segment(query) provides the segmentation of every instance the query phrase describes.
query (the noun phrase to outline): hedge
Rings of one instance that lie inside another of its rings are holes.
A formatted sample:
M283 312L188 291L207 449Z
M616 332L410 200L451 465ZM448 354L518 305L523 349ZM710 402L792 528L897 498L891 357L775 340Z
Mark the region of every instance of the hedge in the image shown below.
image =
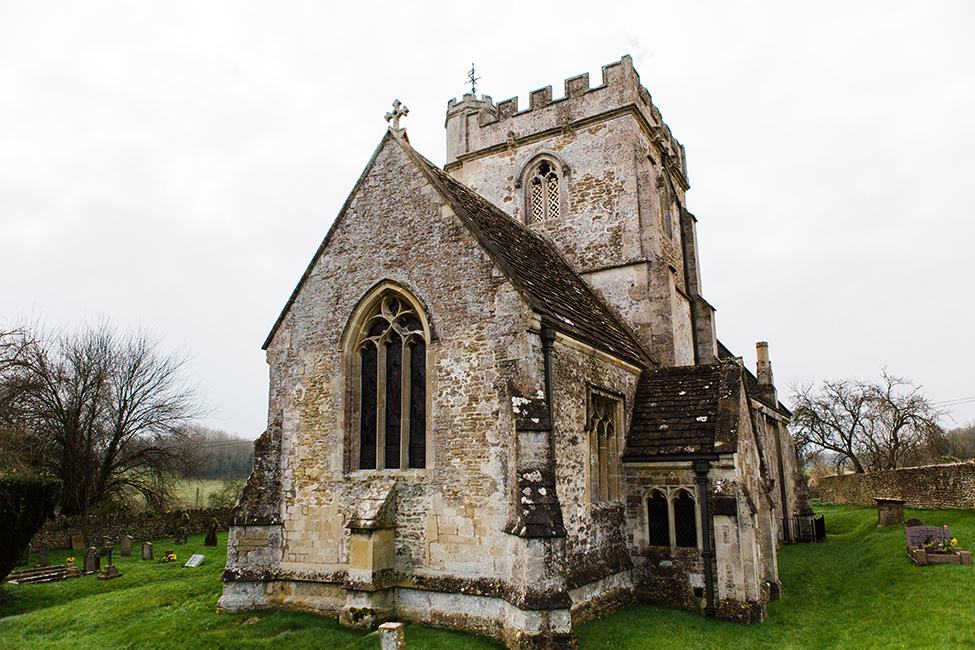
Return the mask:
M60 479L34 476L21 476L19 477L0 477L0 529L3 533L0 537L0 581L2 581L18 563L21 556L33 537L52 513L61 493L62 483Z

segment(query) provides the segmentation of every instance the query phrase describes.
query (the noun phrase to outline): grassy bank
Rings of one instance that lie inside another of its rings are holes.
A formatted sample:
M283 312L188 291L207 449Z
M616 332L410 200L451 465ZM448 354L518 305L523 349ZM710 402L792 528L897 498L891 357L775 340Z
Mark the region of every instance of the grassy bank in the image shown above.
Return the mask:
M826 515L828 543L784 547L778 557L785 598L771 604L766 624L745 627L649 606L634 606L578 628L580 648L762 649L937 648L974 648L975 566L913 566L905 556L903 527L876 528L876 510L822 505L817 509ZM51 585L8 585L0 617L17 616L0 623L0 647L14 649L79 648L205 648L379 648L378 637L343 628L337 621L311 614L284 612L216 615L227 534L222 534L218 548L202 548L203 536L191 536L189 546L174 547L166 539L155 544L157 558L167 549L175 549L180 559L176 564L142 563L137 557L116 559L123 576L110 582L88 577ZM409 625L406 638L410 650L456 649L473 650L504 647L489 639ZM947 524L965 549L975 549L975 515L970 511L908 511L931 525ZM193 552L207 555L207 562L198 569L182 569L182 564ZM51 563L61 562L69 552L54 551Z

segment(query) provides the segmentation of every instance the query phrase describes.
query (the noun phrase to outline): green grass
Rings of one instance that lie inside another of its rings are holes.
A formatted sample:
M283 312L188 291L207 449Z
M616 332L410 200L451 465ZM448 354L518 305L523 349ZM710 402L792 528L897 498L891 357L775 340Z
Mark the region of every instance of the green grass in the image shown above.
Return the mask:
M770 605L766 624L747 626L708 620L691 614L642 605L634 606L577 628L580 648L756 649L943 648L975 648L975 566L913 566L905 556L903 527L876 528L876 510L819 504L817 511L826 515L828 539L826 544L786 546L779 553L780 576L785 586L785 598ZM176 547L168 539L154 543L157 557L172 547L180 557L177 564L143 563L136 557L115 559L124 576L108 582L87 577L50 585L7 585L0 617L22 615L0 623L0 647L13 649L76 648L165 648L201 650L209 648L321 648L354 649L379 647L378 636L347 629L333 619L312 614L277 611L227 615L215 614L226 549L226 534L221 534L218 548L202 548L203 536L192 536L188 546ZM491 639L411 625L406 631L409 650L503 648ZM964 548L975 548L975 512L957 511L907 511L930 525L948 524ZM182 563L193 553L207 554L207 561L198 569L182 569ZM60 563L71 551L52 551L51 563Z

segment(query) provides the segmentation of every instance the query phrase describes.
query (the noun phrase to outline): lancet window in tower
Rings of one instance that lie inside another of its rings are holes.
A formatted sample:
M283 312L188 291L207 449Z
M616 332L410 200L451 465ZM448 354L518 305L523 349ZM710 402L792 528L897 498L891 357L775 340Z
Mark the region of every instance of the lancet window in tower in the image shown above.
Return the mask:
M540 222L558 217L560 213L559 176L554 164L547 160L543 160L534 169L528 184L528 224Z
M359 426L359 469L424 468L426 463L426 341L423 325L417 313L402 296L389 292L377 301L362 327L356 349L358 360Z

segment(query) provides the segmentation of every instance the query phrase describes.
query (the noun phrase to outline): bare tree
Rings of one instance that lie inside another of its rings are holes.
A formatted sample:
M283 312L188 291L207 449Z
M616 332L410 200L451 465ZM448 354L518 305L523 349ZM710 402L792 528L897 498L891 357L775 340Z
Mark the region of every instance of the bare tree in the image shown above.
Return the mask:
M938 421L947 414L936 407L923 395L921 387L910 380L894 376L883 369L881 383L866 382L858 379L838 380L824 380L818 390L809 385L793 389L793 415L792 424L798 448L807 455L821 449L834 454L838 464L849 463L856 473L896 468L919 462L940 444L943 433Z
M7 332L0 339L0 423L26 433L37 447L36 468L57 475L64 483L62 511L68 514L87 512L90 505L121 495L126 486L136 489L151 503L159 500L160 490L171 473L181 469L192 459L184 426L204 413L196 388L183 381L186 353L162 354L158 342L142 331L121 335L106 321L94 326L84 326L73 332L58 331L46 337L38 325L23 326Z

